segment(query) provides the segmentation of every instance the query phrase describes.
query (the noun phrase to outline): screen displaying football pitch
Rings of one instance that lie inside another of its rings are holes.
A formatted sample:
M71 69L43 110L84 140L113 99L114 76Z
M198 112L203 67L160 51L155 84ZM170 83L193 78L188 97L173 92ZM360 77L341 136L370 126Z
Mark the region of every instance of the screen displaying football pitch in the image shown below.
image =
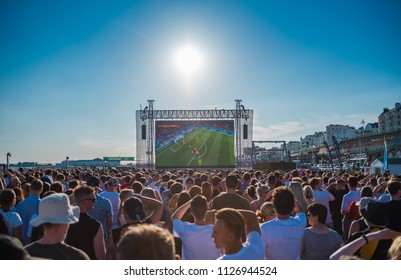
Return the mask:
M156 152L155 157L155 162L156 168L193 167L235 167L234 142L234 120L209 120L205 121L155 121L156 133L155 148Z

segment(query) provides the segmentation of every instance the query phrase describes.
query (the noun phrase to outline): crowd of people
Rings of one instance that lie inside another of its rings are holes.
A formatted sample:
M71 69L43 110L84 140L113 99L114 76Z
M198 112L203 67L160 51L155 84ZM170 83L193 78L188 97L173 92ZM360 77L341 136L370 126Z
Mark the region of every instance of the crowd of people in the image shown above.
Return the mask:
M337 173L327 171L293 170L289 172L278 171L188 170L123 170L117 169L25 170L21 168L17 171L3 169L0 180L0 259L23 259L92 260L111 259L164 260L173 259L196 260L293 260L366 259L374 260L401 259L401 175L349 174L345 172Z

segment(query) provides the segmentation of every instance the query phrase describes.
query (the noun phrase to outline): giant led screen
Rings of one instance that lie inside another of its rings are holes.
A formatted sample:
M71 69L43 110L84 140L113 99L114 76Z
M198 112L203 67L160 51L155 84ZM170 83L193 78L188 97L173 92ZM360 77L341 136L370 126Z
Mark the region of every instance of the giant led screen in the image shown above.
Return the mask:
M155 162L156 168L179 167L235 167L234 144L234 120L207 120L205 121L155 121L156 130L155 149Z

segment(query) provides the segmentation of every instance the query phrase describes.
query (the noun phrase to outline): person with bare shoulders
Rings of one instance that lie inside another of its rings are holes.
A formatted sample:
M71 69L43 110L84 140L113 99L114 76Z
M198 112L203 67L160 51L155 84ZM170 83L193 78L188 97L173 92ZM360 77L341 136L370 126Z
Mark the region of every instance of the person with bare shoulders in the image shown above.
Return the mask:
M75 247L79 248L88 254L91 259L104 259L106 254L103 229L102 224L88 215L88 211L93 209L96 199L95 193L93 188L85 185L79 187L74 190L74 194L75 202L80 209L79 222L74 224L69 227L66 239L66 243Z
M268 187L264 185L260 185L256 190L257 196L258 198L250 203L251 205L252 211L257 212L255 211L260 210L261 206L268 200L270 191L269 187Z

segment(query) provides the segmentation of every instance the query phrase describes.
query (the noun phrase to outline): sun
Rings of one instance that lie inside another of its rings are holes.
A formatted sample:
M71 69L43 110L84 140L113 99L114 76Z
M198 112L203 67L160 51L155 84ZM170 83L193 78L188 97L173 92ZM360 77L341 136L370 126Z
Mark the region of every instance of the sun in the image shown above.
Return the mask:
M202 57L200 53L195 47L188 45L185 46L176 53L175 59L175 63L179 70L183 73L187 75L190 75L197 71L201 68L202 62Z

